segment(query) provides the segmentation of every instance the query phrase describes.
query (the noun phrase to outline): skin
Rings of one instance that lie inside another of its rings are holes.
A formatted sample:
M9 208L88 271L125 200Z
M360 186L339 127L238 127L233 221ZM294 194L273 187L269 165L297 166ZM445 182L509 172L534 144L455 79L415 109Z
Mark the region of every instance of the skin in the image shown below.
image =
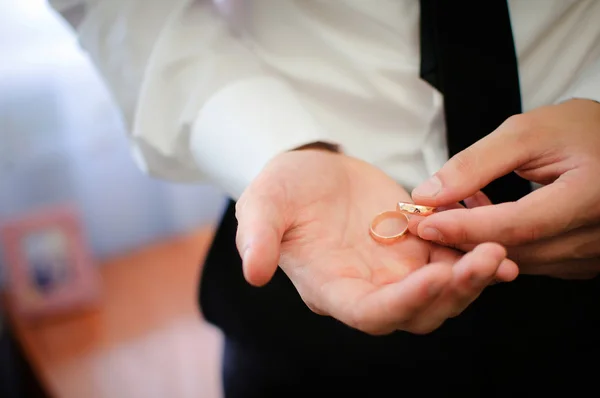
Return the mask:
M400 330L421 334L433 331L448 319L461 313L493 280L512 281L519 271L514 263L506 258L506 250L500 245L489 242L478 245L467 254L408 234L393 244L384 245L373 240L368 232L368 226L375 215L386 210L393 210L397 201L410 201L410 195L393 180L377 168L357 159L329 151L310 147L305 149L283 153L272 160L237 201L236 214L238 221L237 246L243 261L243 271L248 282L259 287L269 282L278 266L285 272L308 307L318 314L333 317L350 326L370 334L378 335Z
M521 273L568 279L590 279L600 274L600 103L588 100L576 99L557 105L547 106L510 118L495 131L449 160L436 175L433 185L417 187L411 194L416 203L433 206L448 206L454 208L425 218L411 219L410 230L423 239L468 251L481 242L494 241L507 247L510 258L517 262ZM527 179L543 186L516 202L493 205L479 190L496 178L512 171ZM454 204L465 199L469 208L460 208Z

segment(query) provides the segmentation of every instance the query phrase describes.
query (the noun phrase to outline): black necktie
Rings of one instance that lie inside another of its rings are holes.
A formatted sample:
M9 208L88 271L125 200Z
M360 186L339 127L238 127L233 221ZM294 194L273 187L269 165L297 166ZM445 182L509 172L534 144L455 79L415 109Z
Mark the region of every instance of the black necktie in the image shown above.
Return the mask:
M521 113L521 103L518 70L507 0L465 1L435 0L421 0L421 77L443 93L449 155L454 155L490 133L511 115ZM487 185L483 190L494 203L517 200L531 191L530 183L513 172Z

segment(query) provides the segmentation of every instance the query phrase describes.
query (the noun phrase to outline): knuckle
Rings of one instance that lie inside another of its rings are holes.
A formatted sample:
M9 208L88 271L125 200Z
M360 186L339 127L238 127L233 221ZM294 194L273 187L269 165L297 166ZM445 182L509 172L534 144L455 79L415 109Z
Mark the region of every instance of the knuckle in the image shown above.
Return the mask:
M523 114L518 114L508 117L500 126L508 132L510 132L521 129L524 124L526 123L526 116L524 119Z
M471 214L471 209L465 209L466 213L454 216L444 220L439 221L432 226L440 232L439 239L435 242L444 246L456 249L462 251L460 245L469 244L478 240L477 231L480 224L474 224L466 222L472 218L477 221L477 218Z
M524 113L511 116L500 126L502 127L498 130L517 145L527 145L532 140L537 141L542 129L542 121L535 113Z
M471 175L473 170L477 169L476 165L477 161L476 156L473 150L470 147L465 149L453 156L452 161L452 166L456 172L462 175Z
M285 203L287 198L287 193L286 184L278 183L270 182L264 186L262 191L264 196L270 198L272 203Z
M446 239L450 241L449 243L460 244L468 244L473 242L477 242L477 232L473 233L471 230L472 227L468 224L458 222L454 225L454 229L449 235ZM467 209L467 213L465 219L468 220L466 217L472 217L470 213ZM477 224L474 225L477 227ZM477 231L477 229L474 230Z
M526 226L516 227L510 231L508 231L512 234L508 236L514 236L514 240L511 244L523 244L528 242L532 242L536 241L541 238L542 235L540 226L535 225L530 225Z
M512 246L525 244L527 243L536 241L542 238L547 227L546 222L541 222L537 220L529 219L526 214L524 216L522 208L518 206L517 202L514 202L509 210L507 207L507 214L511 214L501 225L499 233L502 236L506 238L504 243Z
M507 118L501 126L503 131L509 134L517 134L520 136L523 132L528 131L535 131L536 127L539 123L536 116L530 113L519 114L513 115Z

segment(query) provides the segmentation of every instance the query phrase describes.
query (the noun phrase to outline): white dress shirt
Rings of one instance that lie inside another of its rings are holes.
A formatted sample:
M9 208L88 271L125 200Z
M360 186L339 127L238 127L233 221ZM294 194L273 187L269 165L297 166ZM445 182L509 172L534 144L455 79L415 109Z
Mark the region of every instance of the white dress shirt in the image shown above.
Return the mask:
M419 78L419 1L411 0L50 0L53 6L75 25L82 45L96 65L122 111L138 163L143 170L160 178L189 182L212 181L236 200L265 164L277 154L317 140L338 144L343 152L376 165L410 190L438 169L447 161L442 95ZM524 111L574 97L600 100L600 0L509 0L509 4L518 58Z

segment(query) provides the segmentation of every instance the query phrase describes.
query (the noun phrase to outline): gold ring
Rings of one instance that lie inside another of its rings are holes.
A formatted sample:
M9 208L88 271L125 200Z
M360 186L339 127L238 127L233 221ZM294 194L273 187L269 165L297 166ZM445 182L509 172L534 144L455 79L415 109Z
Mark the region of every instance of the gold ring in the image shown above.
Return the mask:
M433 214L436 208L434 207L418 205L402 202L397 202L397 211L404 213L406 213L423 216L427 216Z
M370 225L370 234L373 239L381 243L391 243L399 239L404 236L408 229L408 225L409 221L408 217L403 213L395 211L385 211L378 214L373 220ZM375 228L382 222L391 218L397 219L401 218L406 221L406 225L399 233L391 235L382 235L375 232Z

